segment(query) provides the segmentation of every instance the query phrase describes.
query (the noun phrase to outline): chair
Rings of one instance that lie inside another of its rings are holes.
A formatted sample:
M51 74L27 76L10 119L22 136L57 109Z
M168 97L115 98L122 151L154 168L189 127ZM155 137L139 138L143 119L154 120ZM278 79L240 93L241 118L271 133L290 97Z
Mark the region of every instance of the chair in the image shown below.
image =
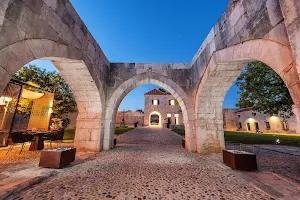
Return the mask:
M48 133L44 135L43 135L41 139L45 141L49 141L50 143L50 147L52 150L52 141L55 141L56 139L56 133Z
M60 142L60 147L61 147L61 143L63 139L64 135L64 129L65 128L61 129L58 131L50 133L47 134L42 137L43 140L47 140L50 141L50 147L52 150L52 142L55 141L57 142L57 148L59 145L58 145Z
M22 144L22 146L19 154L21 154L21 153L24 148L25 143L28 142L33 141L34 137L33 135L28 134L21 132L13 132L11 135L12 143L6 154L7 155L11 150L12 152L12 150L16 143L17 144Z
M63 140L64 136L64 133L65 129L64 128L60 129L59 131L57 131L56 135L57 147L60 142L60 147L62 147L61 144Z

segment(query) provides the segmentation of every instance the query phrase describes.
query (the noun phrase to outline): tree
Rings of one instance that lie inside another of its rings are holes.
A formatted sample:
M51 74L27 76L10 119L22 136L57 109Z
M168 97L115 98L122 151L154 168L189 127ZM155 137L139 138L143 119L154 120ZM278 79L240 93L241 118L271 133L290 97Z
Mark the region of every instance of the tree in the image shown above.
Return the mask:
M136 112L144 113L145 112L141 109L137 109Z
M61 76L58 72L54 71L49 72L49 71L40 68L34 65L25 66L18 71L16 73L13 78L22 81L40 88L43 90L51 93L55 91L53 110L52 117L60 117L64 114L77 111L76 102L72 92L70 88L66 82ZM25 99L21 99L18 108L17 113L26 117L29 117L32 106L32 100Z
M168 92L163 88L159 88L158 90L165 93Z
M239 100L236 106L242 108L253 107L253 110L267 114L271 116L276 115L285 118L289 118L292 114L292 108L293 102L287 87L284 82L278 74L268 66L261 62L253 62L248 65L238 78L236 84L239 88L239 92L240 96Z

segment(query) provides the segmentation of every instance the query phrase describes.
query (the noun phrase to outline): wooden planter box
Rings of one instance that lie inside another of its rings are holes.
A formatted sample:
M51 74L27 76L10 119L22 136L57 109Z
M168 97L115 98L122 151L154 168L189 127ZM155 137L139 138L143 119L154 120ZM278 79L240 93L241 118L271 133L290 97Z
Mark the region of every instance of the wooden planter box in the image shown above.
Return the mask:
M235 150L223 150L223 161L225 164L233 169L237 170L252 171L257 170L257 168L256 155L248 152Z
M40 159L39 166L47 168L53 168L58 169L63 167L67 165L75 160L76 148L69 148L71 149L66 149L46 150L42 151L41 154Z
M185 148L185 139L182 139L182 147Z

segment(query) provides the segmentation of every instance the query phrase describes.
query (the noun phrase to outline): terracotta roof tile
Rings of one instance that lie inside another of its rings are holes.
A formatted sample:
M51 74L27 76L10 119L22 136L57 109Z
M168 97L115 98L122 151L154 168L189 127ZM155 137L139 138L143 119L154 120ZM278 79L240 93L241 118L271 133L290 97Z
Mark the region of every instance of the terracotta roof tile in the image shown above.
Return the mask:
M159 90L155 89L152 90L144 94L145 95L172 95L168 92L163 92Z

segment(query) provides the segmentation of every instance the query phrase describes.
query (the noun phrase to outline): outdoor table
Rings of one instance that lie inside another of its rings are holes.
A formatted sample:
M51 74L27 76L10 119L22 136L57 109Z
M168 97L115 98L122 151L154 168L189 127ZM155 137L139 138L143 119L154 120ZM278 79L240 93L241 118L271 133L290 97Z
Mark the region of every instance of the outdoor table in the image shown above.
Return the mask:
M31 143L29 150L30 151L40 150L44 149L44 140L42 140L42 136L48 133L49 132L28 132L28 134L30 134L34 135L34 139Z

